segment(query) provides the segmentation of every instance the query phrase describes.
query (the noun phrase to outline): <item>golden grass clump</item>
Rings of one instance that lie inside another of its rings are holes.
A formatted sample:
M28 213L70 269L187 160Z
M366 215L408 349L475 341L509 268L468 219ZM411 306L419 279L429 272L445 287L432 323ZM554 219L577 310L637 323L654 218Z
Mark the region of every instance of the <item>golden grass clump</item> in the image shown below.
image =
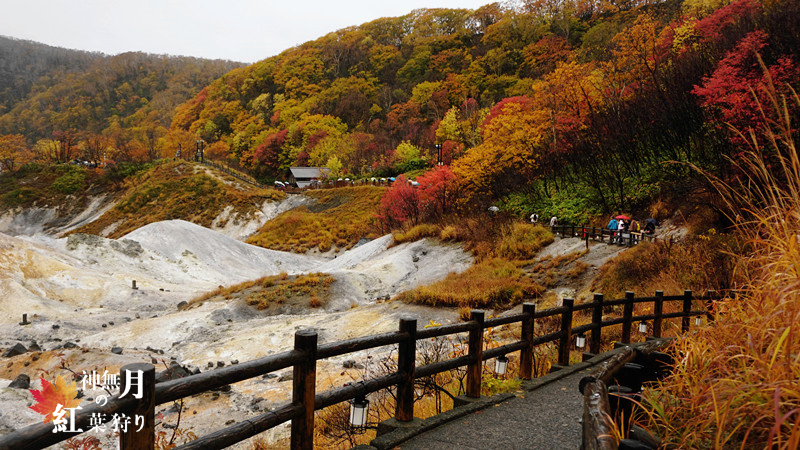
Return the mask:
M219 297L225 300L230 300L243 297L248 304L260 310L267 309L273 306L291 303L298 307L308 306L312 308L319 308L327 302L329 286L336 280L333 276L325 273L314 273L294 276L288 275L285 271L279 274L248 281L228 287L221 286L214 290L199 296L189 301L188 308Z
M494 308L510 307L521 302L523 298L538 297L544 292L544 288L533 281L513 262L497 258L489 258L478 263L461 273L451 273L445 279L431 285L419 287L413 290L400 293L398 298L411 303L426 304L432 306L451 306L477 308L489 307Z
M442 241L449 241L457 239L457 231L455 227L451 225L449 225L442 228L440 232L439 237Z
M734 184L726 184L711 177L729 206L731 217L738 218L739 232L748 242L751 253L738 261L737 275L741 280L740 289L734 297L717 305L714 323L676 342L672 349L679 361L673 373L655 389L648 390L643 400L649 424L662 438L667 447L688 448L798 448L800 444L800 237L800 159L797 153L792 125L793 115L771 88L772 112L761 110L763 122L769 125L760 130L761 145L755 131L748 134L753 146L736 163L743 176ZM795 93L790 105L796 113L800 107L800 100Z
M711 232L705 235L685 238L681 243L674 243L659 241L655 243L643 242L621 253L601 266L599 274L592 283L591 290L595 292L602 292L609 298L621 298L627 290L643 295L650 295L657 290L668 292L681 292L685 289L691 289L698 292L704 292L709 289L718 290L728 289L733 282L735 261L732 255L740 252L741 240L735 236L717 234Z
M246 242L270 249L302 253L315 249L324 252L330 251L334 246L340 249L351 249L362 237L373 238L379 237L379 231L374 222L374 216L385 188L370 186L359 186L309 191L304 194L316 199L316 203L307 207L299 207L283 213L274 219L266 222L264 226Z
M215 218L221 214L227 206L233 206L236 212L247 215L260 209L266 200L280 200L286 196L283 192L270 189L242 188L221 181L222 175L213 176L216 172L196 163L181 161L168 161L157 164L155 167L126 179L123 193L114 207L96 220L74 231L76 232L99 235L105 229L115 223L115 227L108 237L116 239L144 225L163 220L180 219L210 227Z
M545 246L553 242L554 238L551 232L541 225L535 225L523 222L514 222L503 227L503 232L495 246L494 255L499 257L516 260L527 260L532 259L539 250Z
M393 234L393 240L395 244L398 244L406 242L413 242L428 237L438 237L440 233L440 229L438 225L423 223L425 224L419 224L412 227L406 231L400 231Z

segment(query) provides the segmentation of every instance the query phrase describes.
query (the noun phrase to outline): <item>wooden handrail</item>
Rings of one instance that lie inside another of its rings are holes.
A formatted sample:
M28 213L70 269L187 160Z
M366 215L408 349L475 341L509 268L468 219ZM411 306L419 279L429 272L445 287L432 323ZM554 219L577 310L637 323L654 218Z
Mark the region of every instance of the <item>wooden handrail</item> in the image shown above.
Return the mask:
M89 431L91 413L119 413L152 415L155 406L293 366L293 401L278 409L235 424L202 437L179 448L218 448L234 444L292 419L292 448L313 448L314 411L326 407L395 386L398 394L395 417L399 422L413 419L413 380L461 367L467 367L467 396L480 397L482 361L520 351L520 377L530 379L534 347L558 340L558 363L569 365L572 334L592 331L590 352L599 353L602 329L609 326L621 324L629 329L634 320L653 320L652 334L660 337L665 319L681 318L681 330L689 329L689 317L708 314L706 310L691 310L693 300L703 300L706 308L711 300L722 298L719 293L711 292L698 298L689 290L678 296L665 296L659 290L654 297L636 297L629 292L624 299L604 301L602 294L595 294L593 301L576 306L571 299L565 299L562 306L538 311L533 303L524 304L522 313L486 320L484 311L472 310L470 322L427 328L417 330L416 319L402 318L399 331L318 345L316 332L308 330L297 331L295 349L235 365L148 386L148 377L142 377L146 394L143 399L114 396L102 407L94 405L85 408L75 417L76 425ZM320 393L315 393L316 361L359 351L383 347L398 344L398 368L397 372ZM419 340L452 335L467 332L468 354L415 368L415 354ZM68 433L53 433L53 425L49 423L29 426L0 437L0 450L43 448L76 436ZM493 349L484 349L483 335L487 328L519 322L522 328L520 340ZM121 434L121 449L151 448L154 441L153 427L144 426L146 432ZM561 316L559 331L534 336L535 319ZM625 305L623 317L603 320L602 308L611 305ZM592 309L591 323L573 327L573 311ZM653 314L632 316L634 303L653 302ZM664 301L683 301L682 310L674 313L663 313ZM139 370L153 374L152 364L123 366L121 377L128 371Z
M578 237L586 240L590 239L596 241L605 242L605 237L608 236L608 244L615 244L627 246L633 246L645 240L654 242L659 239L656 235L646 234L643 232L610 230L605 228L595 227L591 227L587 225L556 225L551 227L552 232L561 236Z

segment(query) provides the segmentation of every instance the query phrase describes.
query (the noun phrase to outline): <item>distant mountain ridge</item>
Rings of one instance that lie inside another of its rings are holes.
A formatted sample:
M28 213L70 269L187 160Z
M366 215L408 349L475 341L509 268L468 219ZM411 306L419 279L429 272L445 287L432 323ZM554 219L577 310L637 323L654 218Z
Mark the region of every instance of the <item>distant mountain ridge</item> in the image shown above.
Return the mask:
M96 61L103 58L103 54L61 48L27 40L23 40L0 35L0 114L4 114L16 103L26 98L37 83L40 87L49 87L62 80L67 74L79 72L86 70Z
M0 134L23 134L31 144L40 139L50 139L55 132L70 130L80 133L109 133L109 128L118 127L125 129L138 126L157 125L168 127L171 121L174 108L194 96L205 86L223 74L244 65L236 62L130 52L112 56L97 53L64 49L34 42L0 36Z

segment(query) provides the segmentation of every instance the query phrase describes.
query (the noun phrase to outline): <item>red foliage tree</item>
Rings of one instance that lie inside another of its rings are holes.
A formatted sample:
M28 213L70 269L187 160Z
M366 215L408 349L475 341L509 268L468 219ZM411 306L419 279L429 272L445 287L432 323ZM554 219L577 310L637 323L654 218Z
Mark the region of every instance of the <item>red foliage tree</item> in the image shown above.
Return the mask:
M280 156L282 151L282 147L286 140L289 131L285 129L269 135L261 145L256 150L253 156L253 164L256 170L262 173L266 171L275 174L280 165Z
M418 178L419 185L419 200L421 213L425 219L438 219L454 210L458 196L456 177L448 166L438 166Z
M711 76L704 78L702 86L695 86L692 92L700 97L702 105L717 113L720 126L727 124L742 132L755 127L760 122L761 106L767 106L769 101L762 87L770 84L774 85L779 94L789 94L787 83L797 81L800 76L800 71L790 56L780 56L773 65L762 67L759 54L767 47L767 34L757 30L746 35L718 64ZM742 138L735 132L730 139L735 143L742 143Z
M400 175L393 184L391 188L386 191L381 201L378 214L378 219L389 229L399 226L410 221L413 225L419 222L421 210L420 203L419 190L412 186L404 175Z
M757 13L761 8L760 4L755 0L738 0L728 5L718 9L711 14L700 20L696 23L695 28L700 36L702 41L709 43L714 43L720 40L723 31L728 27L736 23L744 17Z

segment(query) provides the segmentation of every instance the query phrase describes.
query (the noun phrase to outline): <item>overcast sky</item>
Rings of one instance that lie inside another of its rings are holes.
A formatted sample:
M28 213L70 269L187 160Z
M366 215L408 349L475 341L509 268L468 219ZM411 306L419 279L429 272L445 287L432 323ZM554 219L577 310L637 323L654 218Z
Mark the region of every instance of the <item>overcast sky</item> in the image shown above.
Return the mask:
M250 63L275 55L286 49L343 28L361 24L382 17L394 17L404 15L417 8L462 8L475 9L492 0L408 0L396 1L374 0L301 1L214 0L5 0L0 18L0 35L39 42L54 46L105 53L111 55L129 51L226 59Z

